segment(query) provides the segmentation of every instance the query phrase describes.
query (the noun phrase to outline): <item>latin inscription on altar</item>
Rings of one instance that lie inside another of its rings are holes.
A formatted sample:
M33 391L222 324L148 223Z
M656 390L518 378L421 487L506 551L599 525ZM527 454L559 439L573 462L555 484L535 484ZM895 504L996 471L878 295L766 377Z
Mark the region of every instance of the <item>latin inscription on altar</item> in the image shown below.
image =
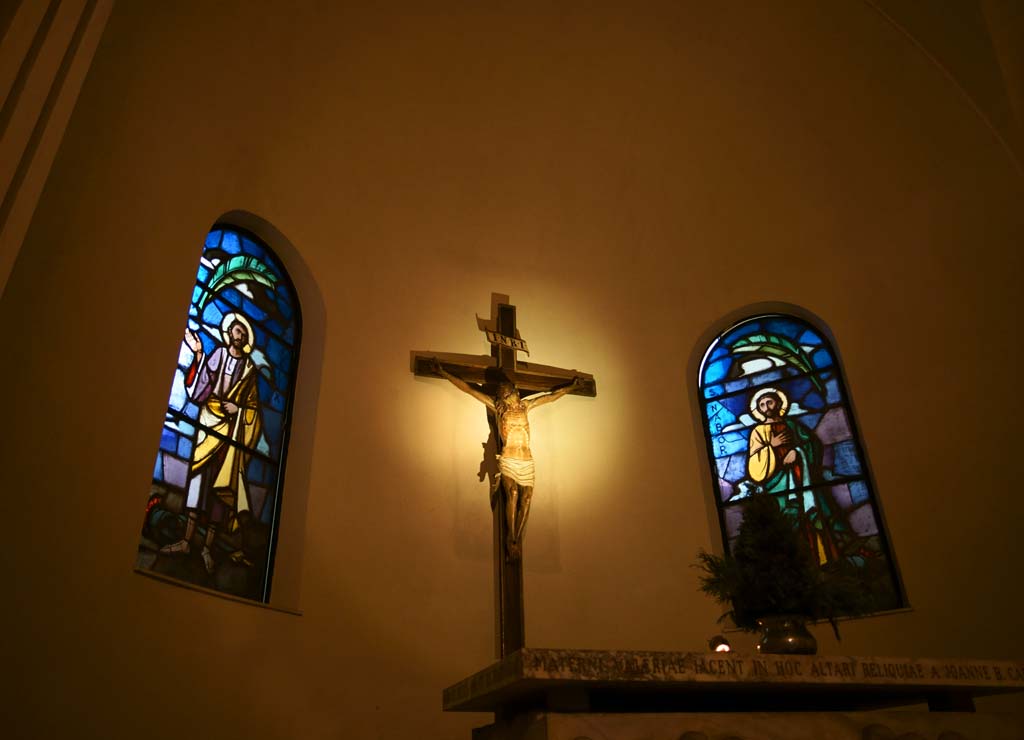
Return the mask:
M710 655L695 653L628 653L544 650L526 651L523 657L524 676L589 680L604 680L622 678L656 681L716 680L821 682L830 683L893 683L950 685L971 684L1024 683L1024 664L1002 661L957 661L809 656L756 656Z

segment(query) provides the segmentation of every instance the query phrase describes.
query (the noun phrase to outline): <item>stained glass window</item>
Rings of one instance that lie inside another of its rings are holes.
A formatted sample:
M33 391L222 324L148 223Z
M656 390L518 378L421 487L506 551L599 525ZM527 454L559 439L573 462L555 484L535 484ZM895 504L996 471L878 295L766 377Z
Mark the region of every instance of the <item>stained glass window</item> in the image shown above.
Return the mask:
M820 331L803 320L787 315L760 315L739 322L718 337L708 349L701 364L699 395L720 523L726 551L739 532L744 500L752 496L772 496L789 516L820 565L842 564L844 573L852 571L875 600L877 610L897 609L905 604L855 423L849 408L847 392L834 349Z
M298 303L289 277L272 251L255 236L232 226L219 225L209 232L203 247L156 457L137 560L137 567L192 584L259 601L269 600L282 481L301 326Z

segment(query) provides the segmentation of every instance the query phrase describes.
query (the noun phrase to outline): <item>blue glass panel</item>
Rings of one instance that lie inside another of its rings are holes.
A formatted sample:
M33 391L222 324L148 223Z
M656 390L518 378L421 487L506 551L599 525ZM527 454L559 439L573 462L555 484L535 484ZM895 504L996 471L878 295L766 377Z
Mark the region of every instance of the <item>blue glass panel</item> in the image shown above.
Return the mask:
M281 324L277 320L270 318L263 321L263 326L267 332L279 338L282 338L284 334L284 330Z
M220 327L224 315L215 302L209 302L206 306L203 312L203 322L213 327Z
M716 383L724 379L732 363L731 357L721 360L715 361L708 364L705 369L704 380L704 384Z
M728 356L728 348L720 344L708 355L707 361L709 362Z
M295 329L294 324L289 324L288 326L282 335L282 338L288 343L294 345L295 341Z
M205 248L213 248L218 247L222 232L219 230L211 230L207 236L204 244Z
M255 321L262 321L267 318L267 313L256 305L252 300L244 299L242 305L242 309L246 316Z
M241 307L243 299L237 290L228 289L219 294L233 309L237 309Z
M738 419L743 419L745 423L753 425L754 421L749 415L749 411L750 393L745 393L718 399L718 402L725 406Z
M748 387L750 384L750 378L740 378L735 380L726 382L725 385L725 390L730 393L741 390Z
M724 386L721 384L716 384L705 387L702 395L707 399L716 398L724 394Z
M276 486L276 470L275 474L268 483L268 493L265 498L260 518L265 524L270 524L276 512L276 497L274 489Z
M188 402L185 407L184 411L187 417L194 420L198 418L199 409L194 403Z
M158 451L154 465L153 475L153 479L157 481L163 481L163 468L162 461L163 453Z
M280 297L277 302L278 308L282 315L287 320L291 320L293 317L293 309L287 291L284 286L279 284L278 292Z
M725 345L730 346L739 338L755 333L759 333L763 331L762 322L758 321L746 323L732 331L724 337L723 342Z
M796 420L797 418L801 424L812 430L816 430L817 427L823 415L819 413L805 413L794 416Z
M714 455L717 458L734 454L738 452L745 452L747 448L747 434L743 431L733 431L729 432L723 432L715 435L712 440Z
M244 253L260 258L261 260L265 258L265 251L259 246L247 238L242 238L242 249Z
M264 407L263 413L264 433L270 445L272 452L276 454L280 446L282 422L282 414Z
M869 490L866 482L862 480L851 481L849 485L851 499L854 504L861 503L868 500L869 496Z
M280 412L284 410L285 406L285 398L281 393L275 392L270 395L270 407Z
M226 231L224 234L221 247L224 251L232 255L240 253L241 249L239 237L236 232Z
M190 459L192 452L192 445L191 440L185 437L180 437L178 443L177 450L177 454L184 459Z
M841 397L838 386L838 381L834 378L826 381L827 401L830 404L834 404L838 403L842 400Z
M836 474L844 476L855 476L861 474L861 466L852 440L838 443L833 446L834 458L834 462L833 467Z
M801 405L806 409L816 411L824 409L826 405L823 397L816 391L808 394L801 399Z
M177 434L173 431L165 427L164 426L161 436L160 449L166 452L171 452L175 451L177 444Z
M816 368L822 369L833 366L833 361L830 354L826 349L822 348L817 350L811 355L811 359Z
M781 318L776 318L764 321L764 330L769 333L781 335L794 340L803 332L804 326L789 319Z
M273 365L279 367L288 367L289 363L290 355L282 343L270 337L267 343L266 351Z
M708 404L705 410L705 413L708 419L708 428L714 432L720 431L732 424L736 422L737 415L735 411L735 400L731 398L720 401L714 401Z
M247 481L251 483L260 483L264 482L264 478L267 466L263 461L258 458L252 457L249 463L247 471Z
M733 485L748 477L748 452L745 450L727 458L716 460L716 463L725 462L724 469L720 476L724 480Z
M178 411L182 410L187 401L187 395L184 383L184 374L180 368L175 371L169 401L169 407Z
M263 505L263 510L260 516L260 521L265 524L269 524L273 520L273 516L276 509L274 506L274 497L272 493L265 498Z
M208 268L201 264L198 269L197 276L197 283L201 285L205 285L210 274L210 270Z
M204 352L208 357L222 342L221 333L219 327L206 325L204 324L201 331L197 333L203 346Z
M751 386L758 386L773 383L783 378L785 374L784 372L785 368L775 367L749 376L749 381Z
M796 401L800 401L814 386L809 378L805 377L790 381L785 384L785 390L791 402Z
M811 330L807 330L798 338L798 343L802 345L819 345L823 344L821 337L815 332Z
M193 290L191 301L192 304L197 304L204 291L202 287L198 285L196 285Z

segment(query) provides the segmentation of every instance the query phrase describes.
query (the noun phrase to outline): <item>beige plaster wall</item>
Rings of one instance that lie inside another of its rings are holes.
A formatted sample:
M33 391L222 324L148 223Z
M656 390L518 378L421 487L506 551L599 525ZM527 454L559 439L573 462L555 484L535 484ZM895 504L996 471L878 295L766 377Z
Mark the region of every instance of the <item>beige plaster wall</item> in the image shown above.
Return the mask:
M768 301L798 304L826 321L836 336L913 611L846 623L841 645L819 628L822 652L1024 658L1019 626L1022 504L1015 467L1021 405L1017 391L1022 179L1006 149L946 76L866 4L805 1L762 7L670 2L625 8L542 4L286 8L281 3L120 3L116 6L0 306L6 421L0 459L8 520L0 552L6 583L3 622L14 685L1 700L14 737L464 738L488 717L441 714L439 692L492 658L488 492L476 477L487 429L482 409L447 385L410 376L409 350L485 351L473 315L487 313L491 291L510 293L535 361L594 372L598 398L568 398L535 413L538 484L527 543L528 643L548 647L701 649L719 609L695 592L694 552L716 544L690 369L708 332L744 307ZM141 515L199 244L213 219L238 208L272 223L293 246L322 333L299 384L306 398L283 522L291 563L274 600L303 616L247 606L160 583L132 573ZM983 704L1024 713L1018 701Z

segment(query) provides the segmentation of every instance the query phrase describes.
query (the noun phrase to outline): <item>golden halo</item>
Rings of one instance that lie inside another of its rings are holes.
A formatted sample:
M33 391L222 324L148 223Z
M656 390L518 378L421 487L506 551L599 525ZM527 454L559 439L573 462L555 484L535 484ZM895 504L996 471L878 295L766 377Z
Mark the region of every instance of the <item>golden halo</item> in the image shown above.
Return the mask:
M254 333L251 325L244 315L236 312L230 312L224 316L221 325L222 336L226 345L230 346L231 342L229 333L229 329L232 324L236 322L241 323L248 333L249 341L242 349L243 353L248 354L252 351L252 341L254 337Z
M750 404L750 411L752 416L760 422L767 421L762 412L758 408L758 402L764 395L773 394L779 398L780 404L779 416L780 418L787 413L789 406L789 400L785 393L775 388L767 387L759 390L752 396Z

